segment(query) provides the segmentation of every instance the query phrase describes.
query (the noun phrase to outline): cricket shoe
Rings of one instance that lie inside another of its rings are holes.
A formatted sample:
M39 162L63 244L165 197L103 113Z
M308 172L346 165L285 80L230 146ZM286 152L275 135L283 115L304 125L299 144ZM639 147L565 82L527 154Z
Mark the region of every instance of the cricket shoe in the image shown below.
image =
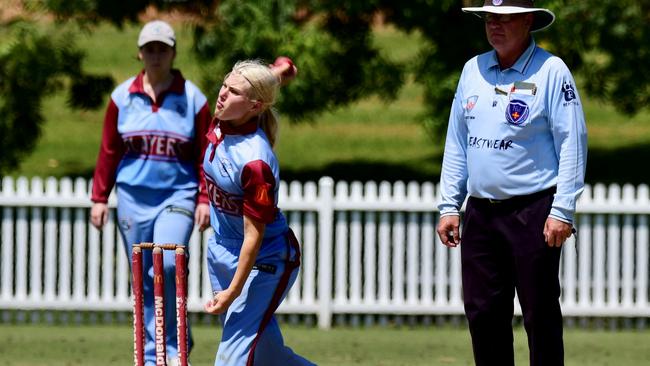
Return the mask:
M180 358L176 357L172 358L167 358L167 366L179 366L181 365ZM188 361L187 365L190 366L192 365Z

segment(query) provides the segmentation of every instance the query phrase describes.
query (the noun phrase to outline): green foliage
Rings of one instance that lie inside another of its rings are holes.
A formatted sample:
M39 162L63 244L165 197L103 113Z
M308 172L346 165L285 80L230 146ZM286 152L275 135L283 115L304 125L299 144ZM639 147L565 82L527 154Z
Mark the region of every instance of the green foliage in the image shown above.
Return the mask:
M319 115L312 123L281 123L279 142L276 152L280 160L283 180L316 180L326 174L338 180L371 180L380 181L411 180L437 182L439 176L442 148L423 132L421 117L425 109L423 85L413 83L414 76L410 74L396 101L386 102L377 97L364 98L360 101ZM66 108L67 90L60 91L44 99L42 114L44 118L42 134L34 151L21 160L20 167L6 173L15 176L74 176L92 177L101 136L104 108L92 110ZM650 158L650 114L645 110L630 118L616 111L612 105L600 103L594 98L584 97L584 106L589 130L590 160L587 177L589 182L647 184L647 173L632 166L633 162ZM83 65L88 72L110 74L114 80L124 80L140 70L141 64L135 57L136 41L141 25L127 23L121 30L104 22L89 32L77 33L77 43L86 56ZM384 56L392 60L407 63L416 56L423 41L419 32L408 35L390 26L378 26L373 30L373 42ZM192 29L174 21L179 47L175 64L189 80L200 80L201 65L191 51ZM583 81L578 79L578 89L583 91ZM104 96L103 105L108 101ZM613 165L621 169L611 169Z
M247 0L203 0L191 1L145 0L120 1L108 0L22 0L31 7L44 9L55 14L61 26L72 19L91 31L95 23L105 20L117 25L136 20L138 15L148 7L189 13L194 24L194 49L205 71L203 89L212 100L223 77L235 61L247 58L260 58L271 63L278 54L293 58L299 69L299 77L284 89L278 108L292 120L310 120L321 114L375 95L385 100L393 100L407 79L404 75L413 74L413 80L424 87L424 111L420 119L435 141L443 138L451 102L462 66L468 59L491 48L486 40L483 23L474 16L461 11L461 6L480 5L482 0ZM537 6L549 8L557 14L557 20L551 28L534 35L538 42L562 58L577 77L584 80L584 93L610 102L620 111L633 115L650 103L650 69L643 66L650 63L648 15L650 11L650 1L617 0L589 1L548 0L535 2ZM373 41L372 30L379 21L407 32L417 32L422 41L416 58L392 58L379 51ZM89 107L99 102L86 97L89 91L102 90L110 81L101 77L82 77L78 71L83 55L74 53L74 44L63 44L70 52L56 51L70 64L67 75L74 75L69 102L71 106ZM63 80L56 71L57 57L50 63L33 62L36 79L46 81L37 74L52 72L55 78L36 88L44 96ZM11 97L2 97L2 108L23 108L37 117L39 98L28 101ZM17 148L27 152L33 141L3 145L3 152ZM1 55L31 52L15 50L10 42L0 48ZM20 95L11 89L16 85L3 79L3 95ZM2 154L0 158L15 166L16 156ZM43 42L56 42L57 32L43 36Z
M358 102L320 114L312 123L288 123L287 119L281 117L279 143L276 148L284 180L317 180L325 174L342 180L402 180L435 181L439 173L440 145L432 144L430 139L423 131L419 116L423 110L422 100L423 88L410 80L401 90L396 101L384 102L379 97L365 98ZM92 177L101 138L103 117L108 99L104 96L101 109L93 110L78 110L66 108L67 90L61 90L44 100L43 109L44 120L42 134L34 151L20 161L20 168L6 173L15 176L75 176ZM115 81L122 81L140 71L142 64L135 57L136 41L141 25L127 23L121 30L108 23L103 23L91 31L77 34L77 43L86 55L83 65L88 72L110 74ZM388 58L399 61L415 57L420 37L409 36L390 27L379 27L372 33L373 43ZM193 33L190 27L172 21L177 36L178 52L174 65L191 81L200 80L201 66L191 50Z
M490 48L485 39L483 24L472 15L462 13L461 6L481 5L481 0L368 0L364 1L352 0L202 0L198 1L138 0L119 2L111 0L45 0L45 7L64 19L71 18L85 20L107 19L116 24L135 19L138 13L150 6L165 10L179 10L199 15L202 19L195 32L195 50L208 65L204 85L213 92L232 63L243 58L260 58L271 61L276 55L285 54L295 59L300 69L301 77L287 88L279 108L294 119L311 118L317 114L371 95L392 99L403 84L407 63L386 60L370 42L372 25L379 13L387 21L408 32L417 31L426 39L420 56L410 71L415 73L417 82L425 86L426 123L433 136L440 137L446 123L451 97L463 63L474 55ZM650 1L608 0L596 2L561 0L547 0L536 5L553 9L558 19L553 27L534 36L562 58L574 72L590 81L584 86L587 93L612 102L622 111L632 114L647 105L650 98L650 71L640 66L650 62L650 53L646 46L650 40L650 29L647 25ZM34 0L24 0L28 3L44 3Z
M283 90L283 98L279 104L279 109L292 119L310 119L320 113L374 94L388 100L394 99L403 81L403 67L381 55L372 42L371 17L357 16L352 12L331 9L329 3L313 2L304 16L299 16L303 2L284 0L259 0L246 2L224 1L217 10L217 20L211 24L197 27L195 35L196 50L201 59L213 61L207 73L204 90L216 90L215 85L220 85L223 77L237 60L252 58L260 58L271 63L277 55L288 55L298 65L300 77Z
M410 32L416 31L420 32L425 40L415 64L411 70L415 76L415 82L422 84L424 88L425 103L426 109L422 116L426 129L434 140L440 140L444 136L452 100L463 64L472 56L485 49L485 39L482 23L462 12L462 2L454 0L435 1L431 0L417 0L406 3L392 0L383 2L382 7L386 15L386 21L394 24L401 29Z
M31 22L20 21L13 24L2 36L4 44L0 50L0 132L0 172L16 167L21 157L32 150L40 133L43 117L41 111L42 101L45 96L64 88L65 77L84 77L81 67L82 53L75 45L70 34L66 32L46 33L38 30ZM104 88L99 87L97 81L99 77L85 82L93 91L100 93L113 86L111 80L104 77L101 81ZM77 96L77 105L93 106L92 99L98 99L95 92Z
M133 22L137 21L138 15L144 11L150 6L163 10L170 9L180 9L197 13L205 13L214 1L210 0L195 0L191 1L175 0L129 0L125 1L105 0L23 0L30 8L43 9L54 13L60 21L75 20L82 24L92 24L102 20L106 20L116 25L121 26L125 21L129 21Z
M69 92L68 105L74 108L89 109L95 109L105 104L104 96L105 92L111 89L114 85L114 81L110 76L96 75L79 75L71 80L71 83Z
M626 0L602 0L596 3L583 1L556 0L551 3L558 19L549 33L550 43L555 51L571 65L578 67L577 71L589 81L585 85L585 90L591 95L613 103L619 110L629 114L634 114L650 104L650 70L647 66L650 62L650 51L647 46L650 42L650 28L648 24L650 12L650 1Z

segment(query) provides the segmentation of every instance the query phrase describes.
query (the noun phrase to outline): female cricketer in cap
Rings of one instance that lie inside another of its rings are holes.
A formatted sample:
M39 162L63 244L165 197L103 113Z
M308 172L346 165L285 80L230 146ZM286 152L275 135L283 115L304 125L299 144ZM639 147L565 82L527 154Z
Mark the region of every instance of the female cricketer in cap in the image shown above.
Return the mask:
M126 252L130 257L132 245L143 242L187 244L195 223L202 229L209 225L209 208L201 166L203 154L207 141L205 137L210 121L210 112L206 98L192 82L185 80L180 71L172 68L176 53L176 39L173 29L165 22L157 20L148 23L142 28L137 41L139 60L145 65L142 71L119 85L112 93L105 116L101 146L93 179L91 221L95 227L101 228L107 221L109 211L107 205L109 194L115 184L118 202L117 217ZM177 364L177 340L175 304L174 251L165 251L165 299L166 346L169 365ZM152 251L145 251L143 255L144 280L145 362L148 366L155 363Z

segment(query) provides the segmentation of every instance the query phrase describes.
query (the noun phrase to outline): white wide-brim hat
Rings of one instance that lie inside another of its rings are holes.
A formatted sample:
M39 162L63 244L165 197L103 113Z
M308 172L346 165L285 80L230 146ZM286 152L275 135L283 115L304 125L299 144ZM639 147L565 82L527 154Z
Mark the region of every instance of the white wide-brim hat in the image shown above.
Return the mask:
M176 43L175 34L173 28L167 23L163 21L159 20L155 20L149 22L145 24L140 33L138 39L137 46L141 47L148 43L157 41L169 45L170 47L174 47Z
M530 30L532 32L543 30L551 25L555 21L555 16L553 12L547 9L534 7L534 0L485 0L482 7L465 7L461 9L465 12L473 13L480 17L482 13L509 14L534 13L534 20Z

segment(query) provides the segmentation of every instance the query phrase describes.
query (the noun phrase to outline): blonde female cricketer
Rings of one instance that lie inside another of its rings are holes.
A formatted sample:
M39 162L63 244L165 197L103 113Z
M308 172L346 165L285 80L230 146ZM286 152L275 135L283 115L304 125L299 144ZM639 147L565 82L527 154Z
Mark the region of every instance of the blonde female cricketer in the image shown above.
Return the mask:
M222 316L223 332L215 360L215 366L236 365L283 365L314 365L285 346L274 312L297 277L300 260L299 244L278 207L279 169L273 146L276 140L277 117L272 108L281 82L278 69L272 69L258 61L243 61L236 64L223 82L215 108L213 124L208 133L209 144L203 162L211 211L210 220L216 234L208 242L208 263L214 298L205 305L205 311Z

